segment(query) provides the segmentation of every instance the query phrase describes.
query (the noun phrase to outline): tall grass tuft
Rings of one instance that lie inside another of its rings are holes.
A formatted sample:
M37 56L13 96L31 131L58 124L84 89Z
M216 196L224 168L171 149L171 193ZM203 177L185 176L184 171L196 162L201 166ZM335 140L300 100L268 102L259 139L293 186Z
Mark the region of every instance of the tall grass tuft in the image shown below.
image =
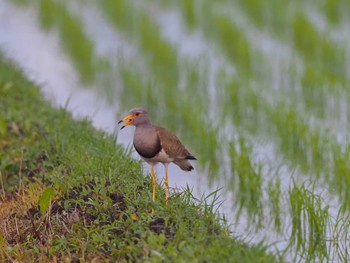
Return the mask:
M294 185L289 191L290 211L292 219L292 230L291 234L290 245L294 246L300 255L298 255L308 261L322 260L327 260L329 256L328 254L326 242L327 236L327 226L329 219L328 206L324 207L322 204L322 200L320 196L314 193L313 189L309 190L304 184L300 186Z
M241 215L243 208L250 215L249 218L258 228L262 226L263 213L262 196L262 178L261 167L256 167L251 160L251 148L247 145L246 141L242 136L235 145L232 141L229 146L229 151L231 162L232 175L230 184L232 189L235 189L236 197L235 199L238 204L238 209L237 218Z
M279 178L277 178L275 182L270 181L268 184L267 190L269 198L269 204L271 204L271 210L270 208L272 219L273 217L274 226L277 232L280 233L282 232L282 223L281 218L282 212L281 203L283 202L282 197L281 183Z

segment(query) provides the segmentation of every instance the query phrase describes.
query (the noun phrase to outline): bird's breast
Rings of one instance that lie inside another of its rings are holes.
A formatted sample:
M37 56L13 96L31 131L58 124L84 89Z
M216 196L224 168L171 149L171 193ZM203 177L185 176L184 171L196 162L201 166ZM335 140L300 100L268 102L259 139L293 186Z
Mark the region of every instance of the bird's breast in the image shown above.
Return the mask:
M160 142L160 141L156 132L155 129L151 128L142 128L138 129L138 127L135 131L134 138L134 147L141 157L149 159L149 158L153 158L159 154L161 152L162 148Z

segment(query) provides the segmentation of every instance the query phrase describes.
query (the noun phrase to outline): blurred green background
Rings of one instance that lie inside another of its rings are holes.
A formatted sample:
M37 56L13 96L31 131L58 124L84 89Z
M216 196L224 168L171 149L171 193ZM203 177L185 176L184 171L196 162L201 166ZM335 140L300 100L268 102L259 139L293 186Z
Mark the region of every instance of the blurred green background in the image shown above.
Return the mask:
M139 105L147 108L154 122L175 131L199 160L198 173L208 177L208 183L223 186L223 194L229 203L236 222L243 220L253 242L263 239L277 253L287 253L293 258L306 258L314 260L347 260L349 256L348 246L349 232L348 221L350 204L350 162L349 131L350 69L350 37L349 24L350 2L345 0L303 1L254 0L219 1L197 0L162 1L158 0L137 1L123 0L84 1L44 0L16 0L2 6L6 8L15 3L19 9L32 10L43 32L57 34L62 50L78 73L81 86L94 90L97 96L104 99L121 113ZM239 223L233 229L240 228Z

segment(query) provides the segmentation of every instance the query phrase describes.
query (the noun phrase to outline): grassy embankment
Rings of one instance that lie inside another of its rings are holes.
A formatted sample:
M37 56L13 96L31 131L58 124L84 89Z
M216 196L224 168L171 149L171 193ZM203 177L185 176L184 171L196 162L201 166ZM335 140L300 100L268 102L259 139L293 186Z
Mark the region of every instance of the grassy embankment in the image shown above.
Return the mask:
M277 260L261 246L248 246L230 236L227 228L215 212L210 204L205 205L207 201L195 201L188 190L171 196L169 207L165 207L161 187L157 188L158 196L156 203L151 203L149 178L143 176L139 163L131 160L126 152L115 144L115 138L92 128L88 120L74 121L64 109L55 109L42 99L37 87L29 81L9 63L0 59L0 166L1 176L0 237L0 259L12 261L49 261L69 259L86 261L131 260L142 260L159 261L164 260L191 261L269 262ZM156 212L151 213L152 207Z

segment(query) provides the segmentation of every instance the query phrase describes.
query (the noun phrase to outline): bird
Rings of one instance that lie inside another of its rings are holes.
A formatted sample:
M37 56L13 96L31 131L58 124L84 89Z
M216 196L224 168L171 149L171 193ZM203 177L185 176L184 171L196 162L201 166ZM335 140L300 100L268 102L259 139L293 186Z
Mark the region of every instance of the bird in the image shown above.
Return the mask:
M185 171L190 171L194 169L189 160L197 160L186 148L175 134L165 128L153 125L148 116L148 112L142 108L135 108L130 110L128 115L119 121L118 124L123 123L123 125L120 130L130 125L132 125L136 127L134 134L133 141L134 148L144 161L145 161L149 164L152 178L152 200L155 201L156 195L156 179L154 171L154 166L159 163L163 164L165 168L165 197L166 207L168 204L169 189L168 178L168 167L171 162L175 164Z

